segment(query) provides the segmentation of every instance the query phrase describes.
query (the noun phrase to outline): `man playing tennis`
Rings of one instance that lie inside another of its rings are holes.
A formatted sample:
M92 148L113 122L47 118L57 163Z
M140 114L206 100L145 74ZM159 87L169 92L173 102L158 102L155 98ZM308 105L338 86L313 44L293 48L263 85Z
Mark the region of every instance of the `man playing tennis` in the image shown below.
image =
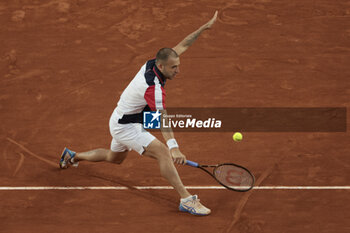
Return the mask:
M131 149L142 155L156 159L159 164L161 174L175 189L179 194L181 198L179 207L180 211L187 212L196 215L208 215L211 211L200 203L197 195L192 195L187 191L182 182L173 163L182 164L186 163L186 156L182 154L171 130L167 129L162 129L162 135L167 143L167 147L150 133L142 129L142 123L143 111L160 111L166 114L165 105L165 92L164 87L165 83L168 79L172 80L179 72L180 61L179 56L187 50L203 31L210 29L216 20L217 16L217 10L212 19L188 36L173 48L163 48L158 51L155 59L147 61L136 75L122 94L118 103L110 119L110 132L113 138L110 149L98 149L86 152L78 153L65 148L61 156L60 165L61 169L68 168L69 165L77 166L79 161L90 161L94 162L105 161L121 164Z

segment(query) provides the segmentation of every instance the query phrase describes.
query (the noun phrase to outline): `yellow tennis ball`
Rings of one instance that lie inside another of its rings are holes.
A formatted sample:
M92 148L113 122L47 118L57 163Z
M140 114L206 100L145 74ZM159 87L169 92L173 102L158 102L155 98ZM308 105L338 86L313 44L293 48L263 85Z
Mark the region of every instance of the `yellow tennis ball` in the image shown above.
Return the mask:
M237 132L233 134L233 140L237 142L242 140L243 139L243 135L239 132Z

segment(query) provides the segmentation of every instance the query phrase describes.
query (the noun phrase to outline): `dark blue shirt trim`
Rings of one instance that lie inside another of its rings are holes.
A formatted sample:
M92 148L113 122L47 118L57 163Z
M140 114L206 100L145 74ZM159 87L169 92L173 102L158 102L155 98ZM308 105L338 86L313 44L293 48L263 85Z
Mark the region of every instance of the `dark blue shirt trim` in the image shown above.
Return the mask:
M146 83L150 86L155 85L154 78L156 77L156 73L154 72L157 72L157 76L160 77L161 86L164 87L165 83L165 79L166 80L164 76L159 70L155 64L156 59L152 59L152 60L147 61L146 66L146 70L144 75L146 80Z

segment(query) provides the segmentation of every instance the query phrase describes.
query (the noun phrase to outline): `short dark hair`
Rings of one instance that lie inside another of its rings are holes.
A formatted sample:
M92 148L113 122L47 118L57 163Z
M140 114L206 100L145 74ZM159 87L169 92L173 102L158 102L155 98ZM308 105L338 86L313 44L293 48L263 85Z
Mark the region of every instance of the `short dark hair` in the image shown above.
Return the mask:
M167 61L170 56L177 57L179 57L175 50L174 50L171 48L162 48L157 52L156 57L156 61L157 63L161 61Z

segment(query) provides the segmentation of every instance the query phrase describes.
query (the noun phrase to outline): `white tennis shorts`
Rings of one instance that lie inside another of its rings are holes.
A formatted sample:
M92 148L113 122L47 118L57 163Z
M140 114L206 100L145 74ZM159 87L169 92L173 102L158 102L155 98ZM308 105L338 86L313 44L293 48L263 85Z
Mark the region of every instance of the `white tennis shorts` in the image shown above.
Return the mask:
M155 138L152 134L148 132L143 128L142 124L136 123L123 124L119 124L118 121L122 116L115 111L114 111L110 119L109 124L110 132L113 138L111 144L110 149L114 152L122 152L128 150L130 151L131 149L138 152L141 156L145 149Z

